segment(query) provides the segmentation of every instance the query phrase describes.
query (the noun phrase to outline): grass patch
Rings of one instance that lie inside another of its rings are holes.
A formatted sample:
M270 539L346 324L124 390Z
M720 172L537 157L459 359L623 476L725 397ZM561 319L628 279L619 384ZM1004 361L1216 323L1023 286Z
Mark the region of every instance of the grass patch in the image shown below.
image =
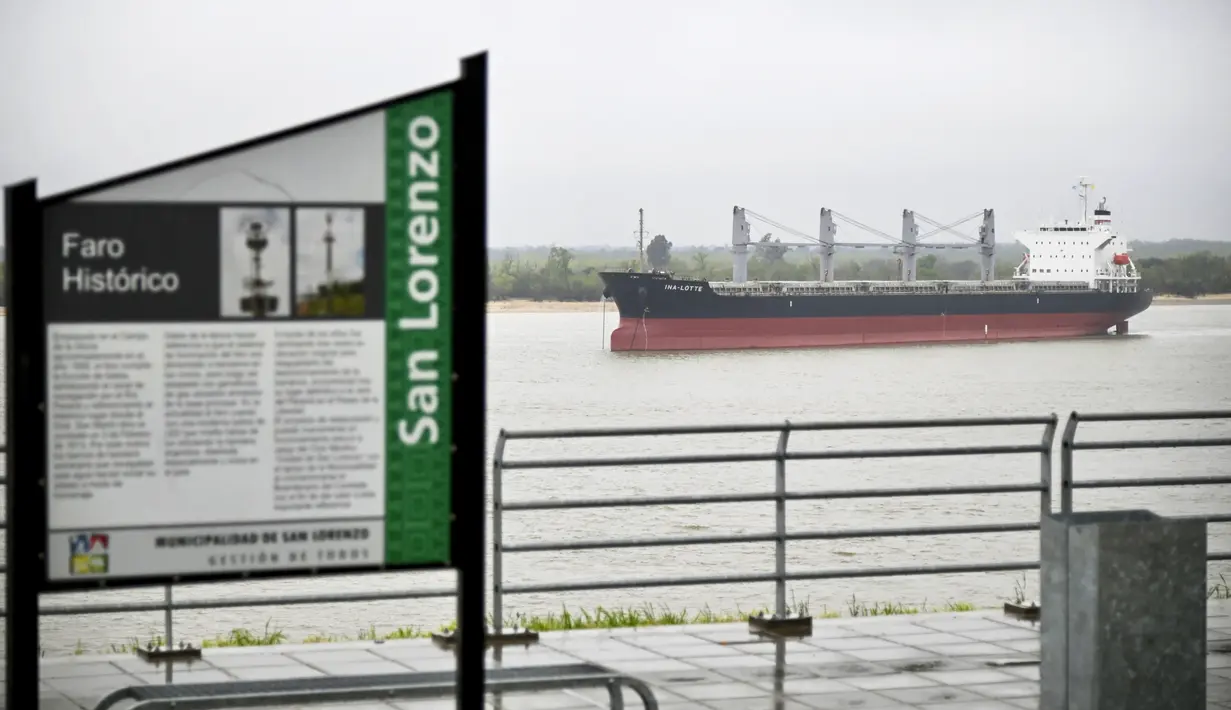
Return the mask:
M1225 575L1219 573L1218 581L1210 581L1207 586L1207 599L1224 600L1231 599L1231 587L1228 583Z
M965 612L978 610L975 605L967 602L947 602L938 606L930 606L925 602L917 606L903 604L895 602L874 602L870 604L858 601L853 594L847 604L847 611L850 617L913 615L927 613L956 612Z
M571 610L563 605L560 612L538 615L515 613L506 617L505 626L540 632L615 628L732 623L743 623L752 615L773 613L768 607L746 610L716 611L706 606L696 610L684 608L676 610L664 605L647 604L639 606ZM823 607L814 614L806 600L800 603L792 599L788 606L789 613L822 619L909 615L943 612L966 612L978 610L977 606L968 602L952 601L933 606L925 602L917 605L894 602L863 602L852 595L841 611ZM373 625L354 634L312 634L298 643L322 643L413 639L428 638L434 632L456 630L456 621L434 628L407 626L380 633ZM218 648L252 646L271 646L291 642L282 630L271 628L271 619L260 632L237 628L226 634L202 641L199 645L204 648ZM109 644L103 653L130 654L139 648L163 645L162 636L153 636L144 643L135 638L127 642ZM1207 584L1208 599L1231 600L1231 585L1224 574ZM1025 574L1014 585L1013 601L1020 604L1028 601ZM89 652L79 641L72 654L79 655ZM491 624L493 620L489 614L486 621Z

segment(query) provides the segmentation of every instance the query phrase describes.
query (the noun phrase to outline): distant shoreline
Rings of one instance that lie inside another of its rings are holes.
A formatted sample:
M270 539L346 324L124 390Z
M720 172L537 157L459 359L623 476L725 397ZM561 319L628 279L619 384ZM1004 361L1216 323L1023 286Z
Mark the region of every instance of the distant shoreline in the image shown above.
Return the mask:
M1158 305L1200 305L1231 304L1231 294L1206 294L1195 298L1173 295L1160 295L1155 297L1154 302Z
M555 313L578 312L601 312L603 308L603 302L597 300L591 301L559 301L547 300L539 301L527 299L508 299L487 302L487 313ZM616 312L615 302L607 301L607 308L609 312Z

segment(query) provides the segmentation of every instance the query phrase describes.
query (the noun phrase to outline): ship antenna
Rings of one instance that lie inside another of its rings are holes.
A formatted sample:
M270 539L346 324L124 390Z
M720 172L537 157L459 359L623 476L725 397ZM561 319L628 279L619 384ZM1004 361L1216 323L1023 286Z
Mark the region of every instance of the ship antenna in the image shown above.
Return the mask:
M1081 225L1084 226L1088 223L1088 196L1089 190L1095 187L1092 183L1089 183L1087 177L1083 176L1078 178L1078 184L1072 187L1077 192L1082 205Z
M639 271L644 272L645 268L644 239L645 232L644 227L644 209L639 207L638 251L639 253Z

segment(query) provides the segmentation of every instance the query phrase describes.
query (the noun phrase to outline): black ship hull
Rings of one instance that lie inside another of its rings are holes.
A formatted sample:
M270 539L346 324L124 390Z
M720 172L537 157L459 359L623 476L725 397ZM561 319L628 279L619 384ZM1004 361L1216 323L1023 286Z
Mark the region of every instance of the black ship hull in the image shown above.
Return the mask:
M1084 288L1042 289L1025 286L1003 290L981 289L949 290L919 286L899 292L799 293L740 295L717 293L707 282L672 278L666 274L604 272L605 295L617 302L621 322L611 335L611 350L696 350L806 347L963 341L994 341L1075 337L1127 331L1127 320L1150 307L1154 295L1150 291L1112 292Z

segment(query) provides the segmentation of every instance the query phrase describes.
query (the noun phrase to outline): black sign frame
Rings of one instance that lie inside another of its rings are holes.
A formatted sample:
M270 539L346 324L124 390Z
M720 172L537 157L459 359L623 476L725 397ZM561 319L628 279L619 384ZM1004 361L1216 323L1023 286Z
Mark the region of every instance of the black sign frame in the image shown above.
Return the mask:
M41 199L34 179L5 188L7 251L5 262L7 482L8 557L6 595L6 692L8 707L18 707L39 695L39 594L48 592L276 578L373 573L429 569L456 569L458 576L458 708L481 708L484 701L485 557L485 473L487 242L487 159L488 147L487 52L463 58L461 78L278 132ZM449 89L453 96L453 241L468 245L463 257L452 260L453 307L452 442L450 537L450 560L442 564L376 565L283 570L250 570L215 574L136 577L51 582L48 578L47 461L47 322L45 308L44 214L48 209L100 191L308 133Z

